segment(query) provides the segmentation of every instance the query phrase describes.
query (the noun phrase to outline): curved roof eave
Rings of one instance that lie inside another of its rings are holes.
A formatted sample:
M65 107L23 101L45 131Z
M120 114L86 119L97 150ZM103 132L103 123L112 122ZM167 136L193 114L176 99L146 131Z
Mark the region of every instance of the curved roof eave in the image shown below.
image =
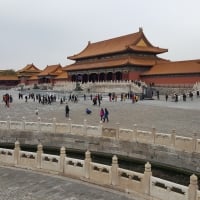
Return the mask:
M161 48L157 47L147 47L133 46L129 46L128 48L133 51L140 52L152 53L159 54L168 52L168 49Z
M76 58L77 57L82 54L82 53L88 49L91 44L91 43L89 40L88 43L86 47L81 51L77 54L71 55L73 56L68 56L67 59L75 60Z

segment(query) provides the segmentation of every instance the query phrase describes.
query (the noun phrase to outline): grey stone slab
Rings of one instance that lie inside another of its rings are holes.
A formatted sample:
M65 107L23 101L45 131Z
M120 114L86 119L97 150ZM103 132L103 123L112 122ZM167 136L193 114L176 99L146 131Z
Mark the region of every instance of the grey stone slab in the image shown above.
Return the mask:
M61 200L109 200L129 200L134 198L129 198L126 194L97 186L76 180L71 179L66 177L62 177L54 175L44 174L38 172L34 172L29 170L24 170L16 168L6 167L0 167L0 200Z

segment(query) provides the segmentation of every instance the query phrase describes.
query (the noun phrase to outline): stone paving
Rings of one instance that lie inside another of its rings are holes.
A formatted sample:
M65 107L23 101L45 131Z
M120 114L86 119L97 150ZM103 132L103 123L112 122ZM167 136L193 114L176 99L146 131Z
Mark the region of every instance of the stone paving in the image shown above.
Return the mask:
M24 170L16 168L4 167L0 167L0 200L129 200L134 198L127 197L128 195L120 192L114 191L110 189L101 188L101 187L71 179L70 178L62 177L54 175L43 174L35 172L28 170Z
M177 135L187 136L191 136L195 133L197 133L197 137L200 137L199 129L200 115L200 99L194 97L193 102L188 98L186 102L180 101L176 103L169 100L166 102L162 96L160 100L144 100L133 104L130 99L122 102L118 100L117 102L109 102L107 96L104 96L101 106L94 106L88 94L87 100L83 101L83 97L79 97L79 102L77 103L68 102L70 110L70 116L72 123L79 124L83 124L84 119L86 119L89 125L98 125L100 121L99 112L101 107L109 109L109 123L103 123L103 126L108 127L116 127L116 123L120 123L121 128L133 129L134 124L137 124L138 129L151 131L152 126L156 128L158 132L167 133L171 133L173 129L176 129ZM18 99L18 91L7 91L13 96L14 100L8 109L2 101L0 104L0 120L7 120L7 116L10 116L11 120L21 120L25 116L27 121L37 121L39 116L43 122L52 122L55 116L57 122L65 122L69 119L65 117L65 103L60 105L59 99L50 105L43 105L30 99L25 103L25 99L21 100ZM85 111L86 107L92 110L92 115L86 115ZM36 107L39 111L39 115L35 115L35 111ZM2 95L5 91L1 91Z

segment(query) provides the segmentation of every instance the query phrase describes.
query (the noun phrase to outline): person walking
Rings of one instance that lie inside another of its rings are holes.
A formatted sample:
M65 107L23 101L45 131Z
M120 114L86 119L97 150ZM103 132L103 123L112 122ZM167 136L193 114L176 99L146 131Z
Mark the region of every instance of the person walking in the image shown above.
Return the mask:
M104 109L102 107L100 110L100 116L101 122L104 118Z
M103 122L105 122L105 121L109 122L109 117L108 119L109 111L108 112L107 108L105 108L104 113L104 117Z
M68 117L69 117L69 107L67 103L66 102L65 111L65 116Z

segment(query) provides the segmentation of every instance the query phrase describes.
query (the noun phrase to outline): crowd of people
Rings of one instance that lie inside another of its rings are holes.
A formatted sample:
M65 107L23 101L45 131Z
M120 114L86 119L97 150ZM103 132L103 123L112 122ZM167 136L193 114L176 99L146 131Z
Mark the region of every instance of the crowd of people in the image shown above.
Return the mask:
M172 94L171 96L171 100L175 102L177 102L181 100L183 100L185 102L187 99L188 98L192 101L195 94L191 91L189 93L185 93L185 92L180 95L177 93ZM166 92L165 96L165 100L168 101L169 97L169 96ZM199 98L200 92L198 91L194 92L196 93L196 97ZM158 96L157 98L159 99Z

